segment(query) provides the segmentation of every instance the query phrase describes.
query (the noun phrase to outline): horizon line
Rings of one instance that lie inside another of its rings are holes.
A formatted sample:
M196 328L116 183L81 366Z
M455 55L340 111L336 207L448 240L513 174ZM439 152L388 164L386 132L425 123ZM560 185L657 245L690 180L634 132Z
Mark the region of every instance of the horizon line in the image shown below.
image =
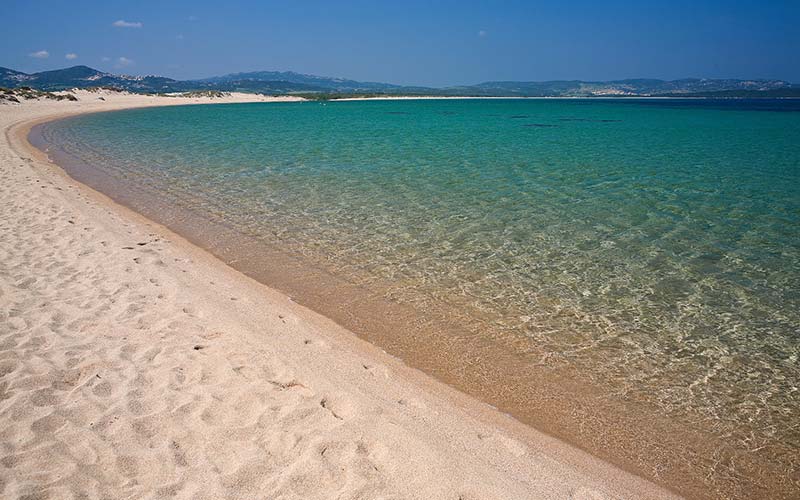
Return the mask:
M478 85L488 83L533 83L566 82L605 83L635 80L650 80L666 82L673 82L687 80L707 80L712 81L726 80L772 82L783 82L794 86L800 84L783 78L743 77L709 77L689 76L674 78L642 77L644 76L606 79L556 78L537 80L525 80L499 79L485 80L475 83L467 83L443 85L401 84L371 79L359 80L351 77L333 76L298 71L286 69L282 70L276 69L262 69L231 72L202 77L182 79L155 73L135 73L117 72L101 70L86 64L77 64L72 66L58 67L29 73L24 71L17 70L7 66L0 66L1 68L29 75L33 75L46 72L58 71L81 67L115 76L150 77L168 78L175 81L184 82L199 81L231 75L263 72L286 73L293 73L298 75L354 81L362 83L375 83L391 85L402 87L420 87L438 89Z

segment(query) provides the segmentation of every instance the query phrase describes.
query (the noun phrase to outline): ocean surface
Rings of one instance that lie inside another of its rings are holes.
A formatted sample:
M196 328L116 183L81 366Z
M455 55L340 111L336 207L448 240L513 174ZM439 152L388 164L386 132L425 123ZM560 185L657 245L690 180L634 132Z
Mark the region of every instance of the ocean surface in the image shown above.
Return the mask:
M612 397L708 432L740 453L758 453L794 481L800 458L800 102L787 100L513 100L508 99L274 103L168 107L86 115L44 125L40 137L75 165L89 165L127 189L219 224L236 233L302 258L363 292L427 315L446 317L455 343L492 342L516 352L515 362L569 371Z

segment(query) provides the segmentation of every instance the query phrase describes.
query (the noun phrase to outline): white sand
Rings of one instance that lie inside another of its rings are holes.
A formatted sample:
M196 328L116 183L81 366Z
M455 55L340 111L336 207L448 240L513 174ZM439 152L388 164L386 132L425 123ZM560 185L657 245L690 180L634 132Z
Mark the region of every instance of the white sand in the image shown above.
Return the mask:
M72 180L59 169L31 152L23 138L32 121L64 114L142 106L207 102L211 100L136 96L79 92L80 102L31 101L0 106L0 307L0 498L418 498L422 499L533 498L665 498L669 493L530 428L411 369L333 323L235 271L183 239ZM236 95L212 102L254 100L253 96Z

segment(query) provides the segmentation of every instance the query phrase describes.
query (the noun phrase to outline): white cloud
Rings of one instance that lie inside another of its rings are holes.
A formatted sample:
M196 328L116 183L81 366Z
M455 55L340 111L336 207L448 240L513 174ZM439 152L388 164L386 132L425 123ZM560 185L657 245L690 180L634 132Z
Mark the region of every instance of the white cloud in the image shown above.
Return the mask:
M34 52L29 54L30 57L42 59L50 57L49 56L49 52L45 50L39 50L41 51Z
M177 34L175 38L179 40L183 40L184 39L184 35L180 34Z
M64 57L68 60L73 60L78 58L78 55L74 53L67 53Z
M141 28L143 27L143 23L139 22L131 22L123 20L118 20L113 23L112 22L112 26L122 28Z
M116 66L118 68L122 68L130 66L135 64L136 63L132 60L125 57L120 57L117 59Z
M484 30L480 30L479 32L478 30L478 36L481 37L486 37L488 33Z
M101 61L104 62L109 62L111 59L109 57L105 57L105 56L101 58Z

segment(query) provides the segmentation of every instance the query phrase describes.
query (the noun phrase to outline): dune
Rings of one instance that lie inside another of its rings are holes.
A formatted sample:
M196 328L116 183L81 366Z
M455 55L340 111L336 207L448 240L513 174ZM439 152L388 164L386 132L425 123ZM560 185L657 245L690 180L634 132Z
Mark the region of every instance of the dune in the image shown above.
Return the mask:
M279 100L239 93L217 98L141 96L107 91L76 91L77 101L26 100L18 104L0 104L0 198L0 495L4 498L286 498L553 499L672 498L672 493L531 428L407 366L329 320L293 302L291 298L241 274L180 237L73 180L26 141L33 124L74 114L147 106Z

